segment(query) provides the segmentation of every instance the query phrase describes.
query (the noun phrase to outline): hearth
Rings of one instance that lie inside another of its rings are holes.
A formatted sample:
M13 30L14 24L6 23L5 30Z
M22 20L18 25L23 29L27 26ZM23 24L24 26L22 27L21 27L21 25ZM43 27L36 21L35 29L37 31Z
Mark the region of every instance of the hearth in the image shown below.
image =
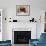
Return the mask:
M28 44L29 43L29 39L31 39L31 31L14 31L14 44Z

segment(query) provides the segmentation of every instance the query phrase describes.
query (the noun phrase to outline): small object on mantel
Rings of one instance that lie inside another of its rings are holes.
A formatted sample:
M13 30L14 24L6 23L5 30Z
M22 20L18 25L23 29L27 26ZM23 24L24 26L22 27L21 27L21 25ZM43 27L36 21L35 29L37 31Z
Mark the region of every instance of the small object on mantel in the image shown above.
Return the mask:
M10 17L9 19L11 19Z
M33 20L29 20L30 22L34 22L34 18L31 19Z
M6 21L6 18L5 19Z
M13 22L17 22L17 20L13 20Z
M9 22L11 22L10 20Z
M36 20L35 22L37 22Z
M32 22L34 22L34 18L32 18Z
M28 20L31 22L32 22L32 20Z

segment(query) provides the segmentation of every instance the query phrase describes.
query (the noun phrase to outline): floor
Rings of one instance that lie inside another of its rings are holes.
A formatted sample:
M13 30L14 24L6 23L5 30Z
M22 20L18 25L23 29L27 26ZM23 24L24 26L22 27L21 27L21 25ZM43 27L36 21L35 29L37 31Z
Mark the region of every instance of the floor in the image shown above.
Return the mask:
M29 44L14 44L11 46L29 46Z

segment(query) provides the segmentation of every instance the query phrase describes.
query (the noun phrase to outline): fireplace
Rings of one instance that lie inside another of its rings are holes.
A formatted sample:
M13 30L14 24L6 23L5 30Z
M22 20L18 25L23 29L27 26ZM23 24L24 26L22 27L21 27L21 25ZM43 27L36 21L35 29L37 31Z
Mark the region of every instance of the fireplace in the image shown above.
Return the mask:
M31 31L14 31L14 44L28 44L29 43L29 39L31 39Z

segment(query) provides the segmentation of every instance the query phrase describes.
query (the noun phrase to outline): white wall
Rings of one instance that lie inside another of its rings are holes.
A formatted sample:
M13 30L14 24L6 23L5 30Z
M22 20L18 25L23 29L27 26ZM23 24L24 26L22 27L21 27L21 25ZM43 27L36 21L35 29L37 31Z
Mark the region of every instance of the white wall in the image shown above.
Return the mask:
M37 39L39 39L42 32L43 34L44 32L44 25L45 19L44 21L45 17L45 11L41 10L40 13L41 19L41 23L37 23L37 30L36 28L37 32Z
M3 40L7 39L7 24L5 20L5 17L7 17L6 14L7 13L6 9L7 8L3 9L2 14L2 28L3 32L2 35L3 39L2 37Z
M22 1L21 0L0 0L0 8L12 8L12 7L15 7L15 5L20 3L21 4L22 3L22 4L31 4L33 8L39 8L46 11L46 5L45 5L46 4L46 0L22 0ZM25 2L26 2L26 3ZM31 3L32 3L32 4Z

